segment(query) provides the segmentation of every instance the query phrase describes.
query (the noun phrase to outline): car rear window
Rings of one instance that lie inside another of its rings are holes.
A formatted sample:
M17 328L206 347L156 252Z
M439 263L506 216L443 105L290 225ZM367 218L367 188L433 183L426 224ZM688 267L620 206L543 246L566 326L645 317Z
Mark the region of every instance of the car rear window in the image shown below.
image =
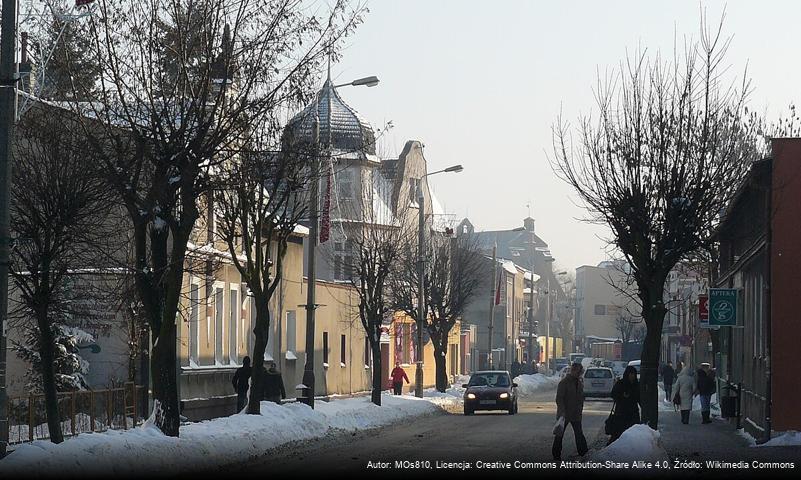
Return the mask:
M612 378L612 372L608 370L604 369L588 369L583 377L588 378L598 379L607 378Z
M500 374L477 374L472 376L468 385L472 386L507 387L511 386L508 374L498 373Z

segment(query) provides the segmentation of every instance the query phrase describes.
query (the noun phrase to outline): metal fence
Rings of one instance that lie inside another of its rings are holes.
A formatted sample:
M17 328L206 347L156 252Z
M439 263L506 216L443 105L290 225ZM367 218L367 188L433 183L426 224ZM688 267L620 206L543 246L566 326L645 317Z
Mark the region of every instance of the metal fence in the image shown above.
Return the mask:
M64 438L87 432L100 432L112 429L128 429L142 423L147 409L142 402L145 387L126 382L120 387L101 390L92 390L58 393L58 410ZM8 412L8 436L10 444L49 439L44 394L9 397Z

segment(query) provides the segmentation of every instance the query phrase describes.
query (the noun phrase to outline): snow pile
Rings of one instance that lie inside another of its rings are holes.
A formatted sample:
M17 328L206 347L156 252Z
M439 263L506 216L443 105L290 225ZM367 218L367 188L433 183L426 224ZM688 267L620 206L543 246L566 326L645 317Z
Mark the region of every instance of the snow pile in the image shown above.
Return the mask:
M533 395L534 394L556 386L560 379L554 376L547 376L539 373L537 374L527 374L518 376L513 380L518 386L518 395L523 396Z
M742 428L736 430L737 435L745 439L749 446L755 446L756 444L756 439L747 432Z
M763 444L753 446L762 447L787 446L801 446L801 432L793 431L788 431L772 438L767 442Z
M614 442L608 446L600 450L593 455L593 460L604 461L609 460L625 462L644 461L668 461L669 457L666 451L662 446L660 440L660 433L643 424L637 424L628 429Z
M316 402L314 410L301 403L279 405L269 402L261 402L261 415L236 414L231 416L182 426L180 439L165 436L149 421L142 426L131 430L81 434L58 445L45 441L36 441L18 447L0 462L0 478L29 475L34 467L39 475L84 476L99 473L145 474L156 471L164 475L184 473L188 470L197 471L248 460L289 442L307 440L331 434L380 427L412 417L437 412L441 407L458 405L462 398L429 390L421 400L410 395L398 396L382 394L382 407L371 404L369 397L359 397L327 402Z

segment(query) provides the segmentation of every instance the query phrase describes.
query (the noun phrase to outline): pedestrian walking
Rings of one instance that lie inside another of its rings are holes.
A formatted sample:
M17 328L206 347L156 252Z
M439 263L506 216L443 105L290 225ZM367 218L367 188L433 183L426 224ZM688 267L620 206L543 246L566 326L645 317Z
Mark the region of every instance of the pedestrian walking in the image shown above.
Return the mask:
M552 449L553 458L557 461L561 460L562 444L564 433L568 424L572 426L575 438L578 454L583 457L588 451L587 442L582 430L582 416L584 399L582 378L583 370L581 363L573 363L568 374L559 382L556 395L557 419L563 418L563 428L555 429L555 436Z
M681 420L683 424L689 424L690 414L692 408L693 398L697 393L696 379L692 373L690 366L686 366L680 372L674 385L673 398L673 403L678 404L681 412Z
M512 379L513 379L520 375L521 373L521 363L519 362L516 359L512 362L510 372Z
M245 356L242 363L242 367L237 369L232 379L232 383L237 395L237 412L241 412L247 403L247 395L252 369L250 364L251 362L249 356Z
M281 372L277 370L275 362L270 362L269 367L264 373L264 377L263 381L264 385L263 392L263 399L269 401L280 404L282 399L286 398L286 394L284 386Z
M635 367L631 366L627 366L622 376L614 385L611 393L614 403L611 418L611 427L610 438L607 445L618 439L629 427L640 423L640 388Z
M716 387L714 377L714 373L710 368L710 363L702 363L697 373L697 388L700 399L701 406L702 422L704 425L712 422L710 418L710 410L711 396L715 393Z
M672 397L672 393L673 383L675 379L675 370L673 369L672 362L669 360L662 370L663 384L665 392L665 400L670 401Z
M394 395L401 395L402 393L403 382L404 380L408 383L410 383L407 375L403 368L400 366L400 362L396 362L394 368L391 373L391 380L393 387L394 391Z

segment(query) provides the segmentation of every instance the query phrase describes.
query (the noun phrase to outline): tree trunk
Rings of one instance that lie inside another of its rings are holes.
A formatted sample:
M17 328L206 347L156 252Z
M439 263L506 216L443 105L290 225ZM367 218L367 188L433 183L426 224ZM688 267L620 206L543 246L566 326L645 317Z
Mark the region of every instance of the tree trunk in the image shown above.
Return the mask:
M260 414L260 402L263 396L264 368L264 354L268 340L269 332L269 321L270 323L269 311L266 307L266 302L259 302L254 295L254 302L256 305L256 324L253 331L255 336L254 345L254 349L251 355L251 382L248 394L248 399L247 414Z
M47 310L38 313L37 323L40 332L41 348L41 369L47 423L51 442L57 444L63 442L63 436L58 405L57 387L55 377L55 344L53 334L47 318Z
M382 375L381 354L380 343L371 341L370 343L373 361L372 372L372 385L371 400L376 406L381 406L382 381L383 381Z
M169 315L165 314L159 335L153 347L153 353L151 362L154 404L159 405L155 414L156 425L165 435L175 437L179 436L180 412L177 385L176 354L176 330L174 313L170 322Z
M435 342L434 354L436 387L437 391L444 393L450 385L449 385L447 373L447 336L445 342Z
M649 299L643 306L643 316L647 329L641 356L640 381L640 390L642 413L642 423L647 424L653 429L657 429L658 423L658 404L659 400L658 389L658 368L661 344L662 327L666 311L663 303L662 296L664 281L656 285L651 286L648 290L648 294L642 296Z

